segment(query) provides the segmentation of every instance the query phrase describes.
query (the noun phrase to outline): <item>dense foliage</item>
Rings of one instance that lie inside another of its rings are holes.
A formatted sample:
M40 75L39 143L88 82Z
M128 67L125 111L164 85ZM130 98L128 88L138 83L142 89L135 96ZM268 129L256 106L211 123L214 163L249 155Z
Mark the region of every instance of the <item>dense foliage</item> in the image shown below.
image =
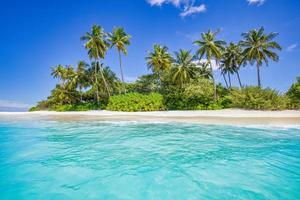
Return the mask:
M292 85L287 92L287 97L290 99L289 106L291 109L300 109L300 77L297 77L297 82Z
M237 89L232 89L227 97L230 103L231 103L230 106L236 108L252 109L259 110L282 110L287 108L288 104L288 100L285 96L280 94L276 91L268 88L266 89L262 89L261 87L249 86L250 87L246 87L241 90Z
M265 33L263 27L242 34L242 40L237 43L230 42L228 46L225 41L218 39L219 31L208 31L201 34L199 39L193 42L197 47L196 52L180 49L172 54L166 46L155 44L152 51L147 52L146 63L151 73L140 76L134 83L126 83L124 79L122 55L127 55L127 47L130 43L131 36L127 34L123 28L114 28L112 33L108 33L100 26L94 25L91 30L81 37L91 62L79 61L76 67L69 65L58 65L52 68L52 76L59 81L47 99L38 103L31 111L42 110L71 111L80 111L102 109L118 111L144 111L167 110L190 110L236 108L269 110L300 109L300 77L291 87L285 95L269 88L265 89L261 87L261 78L260 69L264 64L268 66L269 60L277 62L279 57L275 51L281 49L280 45L274 40L278 33ZM243 86L239 72L240 68L249 65L256 65L258 86ZM120 71L120 79L109 67L104 65L103 61L111 48L116 48ZM226 86L216 82L213 67L214 63L218 65ZM234 77L238 80L239 88L234 87L231 82Z
M165 110L165 108L163 102L163 97L161 94L155 93L151 93L147 95L145 95L138 93L129 93L127 94L115 95L110 98L106 109L114 111L125 111L129 112L138 111L154 111Z

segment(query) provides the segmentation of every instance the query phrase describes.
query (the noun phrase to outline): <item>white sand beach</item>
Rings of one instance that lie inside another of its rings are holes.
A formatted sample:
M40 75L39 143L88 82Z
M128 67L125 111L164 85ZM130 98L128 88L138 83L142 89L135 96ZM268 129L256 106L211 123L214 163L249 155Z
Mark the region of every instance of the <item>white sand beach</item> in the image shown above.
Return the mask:
M34 118L35 119L64 120L88 120L111 121L133 121L156 122L188 122L192 123L215 124L247 125L300 125L300 111L291 110L279 111L255 111L235 109L226 109L222 110L215 110L207 111L209 110L193 111L166 111L144 112L124 112L102 111L71 112L38 111L34 112L0 112L0 119L4 118L13 120L18 119Z

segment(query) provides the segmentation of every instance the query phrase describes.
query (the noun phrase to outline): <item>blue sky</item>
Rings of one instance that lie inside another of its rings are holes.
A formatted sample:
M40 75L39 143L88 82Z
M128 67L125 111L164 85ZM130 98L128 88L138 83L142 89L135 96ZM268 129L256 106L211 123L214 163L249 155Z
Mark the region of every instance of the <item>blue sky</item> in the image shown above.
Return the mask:
M154 43L158 43L168 46L171 52L180 48L195 50L192 42L199 37L200 33L212 29L220 28L221 32L218 38L236 42L241 38L240 34L250 29L264 26L267 32L274 31L280 34L277 39L284 49L279 54L281 60L277 63L271 62L268 67L263 67L262 74L262 82L264 87L270 87L285 91L300 73L300 66L299 62L300 56L300 1L292 0L181 0L48 0L31 0L25 1L17 0L2 1L0 9L0 24L1 28L0 35L1 44L0 53L0 107L4 105L24 106L34 104L38 101L47 97L57 81L50 76L50 67L59 64L76 64L78 60L88 60L83 44L79 38L95 24L102 25L107 32L111 31L114 26L122 26L132 37L131 45L128 49L128 55L124 60L124 70L127 81L132 81L138 76L148 72L145 62L146 51L151 49ZM255 68L248 66L241 70L242 81L246 84L256 84L256 73ZM114 50L110 50L104 62L119 74L117 56ZM217 81L223 81L217 71Z

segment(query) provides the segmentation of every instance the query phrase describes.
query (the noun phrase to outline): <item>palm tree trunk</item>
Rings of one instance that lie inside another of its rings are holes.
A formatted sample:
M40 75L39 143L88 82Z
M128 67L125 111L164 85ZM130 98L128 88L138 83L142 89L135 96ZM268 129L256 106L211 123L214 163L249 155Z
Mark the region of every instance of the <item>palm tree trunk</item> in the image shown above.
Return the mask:
M239 77L239 73L240 72L236 71L237 77L239 82L240 88L243 88L243 86L241 82L240 75Z
M231 73L227 72L228 74L229 85L230 89L232 87L230 74Z
M217 89L216 91L217 88L216 87L215 80L212 67L211 61L209 61L210 68L211 70L213 83L214 89L214 99L216 102L217 98Z
M126 89L124 83L124 78L123 71L122 67L121 54L120 50L118 50L119 59L119 63L121 75L121 78L123 86L124 93L126 93Z
M96 98L97 106L99 106L99 93L98 86L97 71L97 65L95 68L95 82L96 88L95 86L96 92ZM97 60L96 62L98 63Z
M226 86L228 89L228 84L224 73L222 73L222 75L224 79Z
M82 89L83 88L79 87L80 93L80 101L82 104L83 100L83 98L82 95L83 97L82 93Z
M258 87L261 87L260 72L260 68L258 64L257 65L257 75L258 83Z

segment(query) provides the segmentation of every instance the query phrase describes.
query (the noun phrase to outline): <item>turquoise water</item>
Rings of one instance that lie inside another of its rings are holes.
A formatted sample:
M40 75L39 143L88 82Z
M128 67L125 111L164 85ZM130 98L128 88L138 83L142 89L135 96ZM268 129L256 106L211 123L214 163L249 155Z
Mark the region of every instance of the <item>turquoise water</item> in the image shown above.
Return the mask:
M26 120L24 121L0 121L0 199L53 200L82 199L211 199L278 199L283 200L300 199L300 128L239 127L172 123L166 124L162 123L106 122L88 122L36 121Z

